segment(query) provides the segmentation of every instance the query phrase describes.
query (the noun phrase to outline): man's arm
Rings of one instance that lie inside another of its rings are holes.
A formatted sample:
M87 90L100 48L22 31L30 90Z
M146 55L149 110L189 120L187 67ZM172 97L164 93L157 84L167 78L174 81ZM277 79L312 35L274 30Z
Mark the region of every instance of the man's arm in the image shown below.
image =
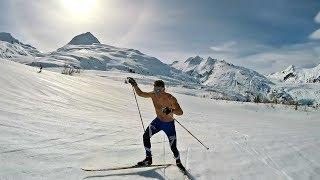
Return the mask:
M146 98L151 97L151 93L141 91L141 89L137 86L139 85L135 85L133 86L138 96L145 97Z
M151 97L151 93L149 93L141 91L136 82L133 78L129 77L128 78L127 77L128 81L132 86L135 90L135 92L136 92L138 96L144 97L146 98Z
M173 114L180 115L184 114L183 113L183 111L180 106L179 103L178 103L176 98L171 95L171 99L173 104L173 109L172 110Z

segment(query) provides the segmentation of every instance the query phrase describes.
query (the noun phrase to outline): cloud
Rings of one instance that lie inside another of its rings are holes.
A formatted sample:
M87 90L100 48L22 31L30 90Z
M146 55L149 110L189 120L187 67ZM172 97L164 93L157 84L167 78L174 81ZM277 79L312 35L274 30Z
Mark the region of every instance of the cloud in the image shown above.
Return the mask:
M320 10L317 15L316 15L314 19L316 21L314 22L320 23Z
M310 34L309 38L312 39L316 40L319 39L320 39L320 29L319 29L315 31L311 34Z
M214 46L211 46L210 49L216 52L233 52L235 51L234 46L238 43L234 41L227 41L229 42L225 42L225 43Z
M320 63L319 59L320 55L320 44L315 42L311 43L306 43L284 46L279 48L275 48L272 50L251 55L234 60L234 63L243 65L243 66L251 68L257 70L262 73L269 73L278 71L283 69L290 65L295 65L299 67L308 68L316 66Z
M320 39L320 29L319 29L315 31L309 35L309 38L315 40L316 40ZM316 16L315 16L314 20L316 23L320 23L320 10Z

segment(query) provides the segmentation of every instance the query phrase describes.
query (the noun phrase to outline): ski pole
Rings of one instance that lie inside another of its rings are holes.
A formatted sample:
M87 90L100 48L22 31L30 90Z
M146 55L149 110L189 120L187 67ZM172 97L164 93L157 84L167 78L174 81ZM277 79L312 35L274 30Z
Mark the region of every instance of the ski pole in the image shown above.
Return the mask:
M136 103L140 118L143 129L145 132L145 129L141 114L140 110L136 96L135 90L134 89L132 85L133 92L135 99Z
M185 127L177 120L175 119L176 122L178 122L178 124L182 127L191 135L204 147L208 150L209 150L209 147L206 146L196 137Z

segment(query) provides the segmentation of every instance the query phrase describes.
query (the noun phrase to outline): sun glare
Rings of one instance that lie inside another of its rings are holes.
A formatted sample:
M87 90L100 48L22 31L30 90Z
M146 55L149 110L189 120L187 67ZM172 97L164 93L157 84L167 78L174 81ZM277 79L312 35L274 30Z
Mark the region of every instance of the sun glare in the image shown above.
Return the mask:
M96 4L96 0L62 0L64 6L66 10L70 13L74 15L80 16L83 15L87 15L91 13L94 8L94 7Z

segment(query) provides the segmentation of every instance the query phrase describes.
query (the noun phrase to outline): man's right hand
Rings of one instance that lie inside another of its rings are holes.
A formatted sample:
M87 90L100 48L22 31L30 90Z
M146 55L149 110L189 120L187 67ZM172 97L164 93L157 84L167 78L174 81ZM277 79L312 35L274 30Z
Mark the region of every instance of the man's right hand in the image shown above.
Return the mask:
M137 84L135 80L133 78L129 77L127 78L129 83L133 86L137 86Z

